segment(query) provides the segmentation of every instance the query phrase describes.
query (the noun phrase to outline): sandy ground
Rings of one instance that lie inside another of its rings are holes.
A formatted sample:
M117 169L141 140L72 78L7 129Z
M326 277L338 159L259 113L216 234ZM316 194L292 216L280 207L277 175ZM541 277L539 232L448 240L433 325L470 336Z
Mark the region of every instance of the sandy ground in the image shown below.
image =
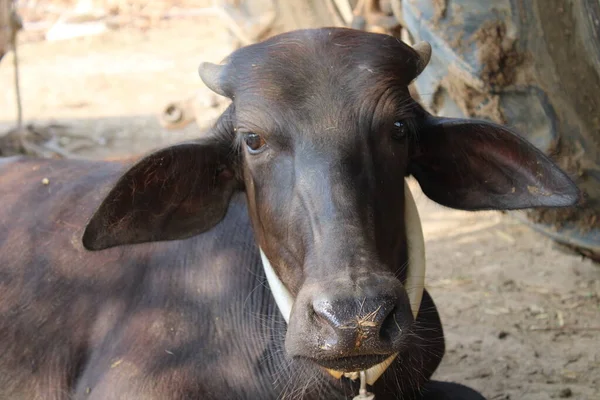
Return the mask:
M419 191L416 197L423 221L427 245L428 282L445 324L447 354L436 378L458 381L478 389L490 399L549 399L553 398L600 399L600 268L589 261L560 251L548 240L507 216L494 212L469 213L446 209L431 202ZM197 66L201 60L218 61L231 50L227 35L219 22L205 18L191 21L164 22L147 31L125 29L98 36L59 42L26 43L21 46L22 82L26 121L41 124L52 122L66 124L72 132L105 138L107 145L81 151L80 155L96 158L142 152L197 135L200 130L194 124L181 131L164 131L158 123L157 115L167 102L197 95L202 100L210 96L197 77ZM10 55L0 67L0 133L12 126L15 114ZM220 106L202 108L204 124L218 115Z

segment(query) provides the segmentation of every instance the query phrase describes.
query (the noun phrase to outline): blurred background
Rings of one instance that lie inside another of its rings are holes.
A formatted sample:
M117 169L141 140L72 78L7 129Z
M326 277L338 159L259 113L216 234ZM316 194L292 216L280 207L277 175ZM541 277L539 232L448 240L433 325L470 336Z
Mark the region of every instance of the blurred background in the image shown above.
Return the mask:
M218 62L237 48L288 30L326 26L343 26L394 35L410 44L425 39L434 47L430 65L413 85L422 104L432 113L449 116L481 118L515 127L530 141L560 164L577 182L585 196L580 206L556 211L542 210L506 214L494 212L467 213L444 208L429 201L412 181L423 222L427 248L428 285L440 309L447 336L447 356L437 378L461 381L483 392L490 399L600 398L600 271L597 262L600 258L600 0L151 0L0 0L0 156L28 154L40 157L113 158L139 154L200 135L226 107L229 101L207 90L196 73L200 61Z

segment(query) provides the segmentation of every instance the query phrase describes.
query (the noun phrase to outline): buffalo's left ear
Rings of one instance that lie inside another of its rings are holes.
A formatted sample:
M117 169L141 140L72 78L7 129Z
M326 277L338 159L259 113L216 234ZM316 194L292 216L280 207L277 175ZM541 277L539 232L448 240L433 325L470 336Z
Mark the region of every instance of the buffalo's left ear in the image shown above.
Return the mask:
M186 238L210 229L225 216L232 193L241 186L235 178L233 153L228 145L215 139L204 139L198 141L179 144L156 152L142 159L121 177L100 206L87 225L83 237L83 246L90 250L98 250L119 245Z
M575 205L579 198L579 192L575 184L564 172L539 150L516 134L501 126L488 122L434 117L427 116L415 139L414 153L409 165L409 172L418 180L423 191L428 197L442 205L454 208L468 210L497 209L505 210L538 207L555 207Z

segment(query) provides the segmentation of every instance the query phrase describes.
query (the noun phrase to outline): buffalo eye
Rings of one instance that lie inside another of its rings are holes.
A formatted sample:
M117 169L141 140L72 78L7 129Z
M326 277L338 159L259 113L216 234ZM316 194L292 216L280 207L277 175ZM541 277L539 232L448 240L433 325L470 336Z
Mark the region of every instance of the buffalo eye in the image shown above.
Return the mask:
M392 134L393 139L398 140L403 140L406 136L408 132L408 124L404 122L400 121L398 121L394 123L394 128Z
M243 135L244 142L245 142L249 152L253 154L259 153L264 147L266 144L265 140L263 139L261 135L251 132L245 133Z

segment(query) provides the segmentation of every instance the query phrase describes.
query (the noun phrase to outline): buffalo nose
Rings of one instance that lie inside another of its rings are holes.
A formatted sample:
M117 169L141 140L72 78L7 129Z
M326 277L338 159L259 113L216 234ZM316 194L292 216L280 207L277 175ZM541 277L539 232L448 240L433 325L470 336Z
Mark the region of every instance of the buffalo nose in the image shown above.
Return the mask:
M405 318L405 311L401 301L394 296L375 296L377 297L360 299L352 298L345 299L323 298L315 299L312 304L315 318L314 319L317 328L321 333L325 348L333 350L339 349L370 352L375 351L387 352L399 339L402 333L401 323Z

